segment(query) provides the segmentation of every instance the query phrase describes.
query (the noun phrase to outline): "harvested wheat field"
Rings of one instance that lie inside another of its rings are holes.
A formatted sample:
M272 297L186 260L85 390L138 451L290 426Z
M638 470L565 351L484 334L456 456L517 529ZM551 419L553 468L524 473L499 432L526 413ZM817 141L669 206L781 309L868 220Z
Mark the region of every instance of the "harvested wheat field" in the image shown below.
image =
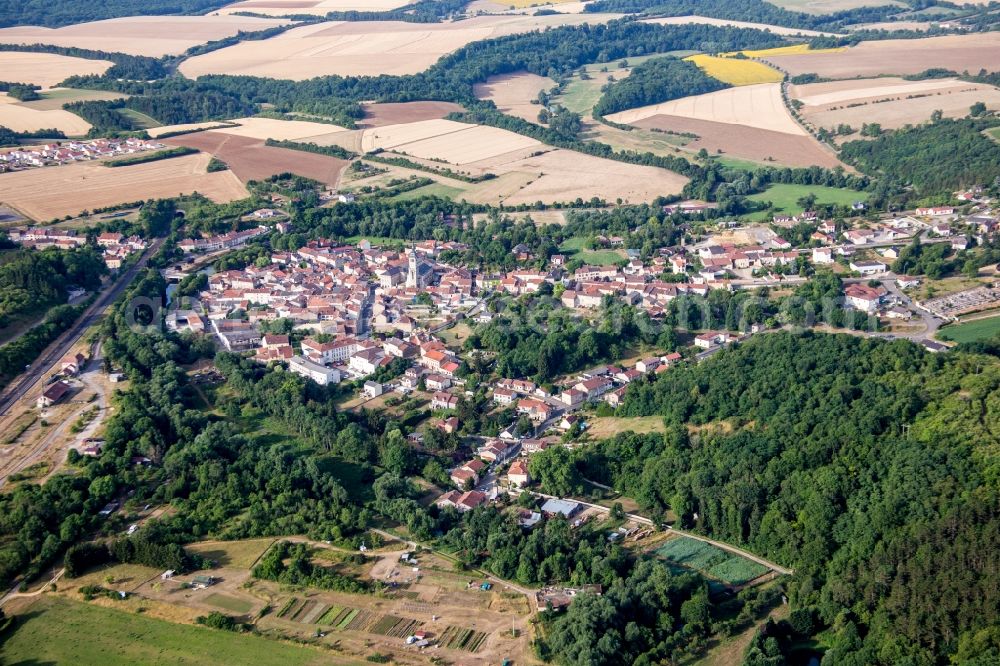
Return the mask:
M390 150L423 159L442 160L457 165L465 165L520 150L543 146L537 140L497 128L467 124L441 119L401 124L363 130L360 140L360 152L370 152L377 149ZM335 141L340 137L335 136L331 138Z
M365 117L356 123L360 127L371 128L404 123L412 123L427 120L440 119L454 112L463 112L464 108L458 104L450 102L428 101L416 101L418 102L364 104Z
M85 210L152 198L168 198L199 192L215 202L227 202L248 197L248 192L231 171L207 173L206 168L211 158L208 154L201 153L125 167L110 168L99 162L88 162L9 173L0 177L0 200L38 222L80 213Z
M567 202L580 198L586 201L595 196L608 201L614 201L618 198L630 203L650 202L657 197L680 193L688 179L678 174L659 168L627 164L561 149L557 149L502 165L494 169L497 173L513 171L540 175L537 178L504 198L503 203L511 205L521 204Z
M283 148L266 146L262 139L239 135L235 135L213 130L193 133L164 139L163 143L173 146L184 146L198 149L212 155L226 163L234 175L243 183L253 180L262 180L273 175L290 172L331 185L337 184L348 162L333 157Z
M213 14L232 14L241 12L273 16L304 15L314 15L323 16L330 12L343 11L387 11L399 8L411 3L414 0L248 0L240 2L236 2L216 10Z
M754 29L771 32L777 35L798 35L810 37L835 35L835 33L824 32L765 24L733 20L729 20L696 16L677 16L642 20L643 22L661 25L688 25L695 24Z
M804 119L818 128L835 128L841 124L847 124L859 130L863 123L878 123L887 129L895 129L907 124L926 122L935 110L941 110L946 117L961 117L967 115L972 104L982 101L991 109L1000 109L1000 90L991 86L966 82L955 79L937 79L921 81L908 81L898 78L886 78L825 82L790 87L790 95L804 104L801 110Z
M665 115L656 115L634 122L634 127L695 134L699 137L685 144L685 150L696 152L703 148L713 155L719 155L757 162L797 167L819 166L829 168L844 166L831 151L825 148L811 136L804 134L792 134L738 125Z
M802 54L767 56L767 60L792 74L815 73L826 78L863 78L881 75L902 75L919 73L931 68L943 68L961 72L967 70L974 73L983 68L994 70L1000 60L1000 33L990 32L965 35L953 35L912 40L892 40L865 42L840 52L832 53L817 52Z
M295 28L268 40L242 42L232 46L186 60L180 67L180 72L191 78L209 74L249 75L282 79L301 80L326 75L396 75L415 74L428 68L440 58L472 42L554 26L604 22L619 15L605 14L530 16L525 15L485 16L449 23L424 24L395 21L364 22L327 22Z
M0 93L0 126L6 127L17 132L30 132L45 129L58 129L68 136L78 136L86 134L92 126L79 116L61 109L53 110L41 110L29 107L10 97L5 93Z
M55 86L70 76L79 75L101 75L114 63L104 60L93 60L46 53L12 52L0 52L0 70L4 81L34 84L46 88Z
M485 83L475 84L474 93L478 99L493 101L500 111L521 118L530 122L537 122L541 106L531 103L541 91L550 89L557 84L552 79L525 72L490 77Z
M744 126L795 135L807 134L789 114L781 98L780 83L766 83L755 85L737 87L616 113L607 117L612 121L623 124L632 124L642 119L657 115L674 116Z
M0 29L0 43L31 44L38 43L68 47L74 47L155 57L181 54L189 48L234 35L241 31L258 31L286 24L288 20L233 16L135 16L78 24L55 29L33 26L19 26Z
M218 132L236 136L247 137L262 140L268 139L297 141L310 137L317 137L346 131L346 129L337 125L304 121L296 121L256 117L251 117L226 121L237 126L217 130Z

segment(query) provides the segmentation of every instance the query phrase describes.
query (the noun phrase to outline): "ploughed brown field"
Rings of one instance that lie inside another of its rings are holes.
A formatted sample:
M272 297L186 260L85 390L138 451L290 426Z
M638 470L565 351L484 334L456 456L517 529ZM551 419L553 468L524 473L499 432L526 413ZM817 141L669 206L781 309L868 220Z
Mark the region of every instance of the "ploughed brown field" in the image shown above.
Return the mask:
M773 162L784 166L799 167L817 166L832 168L843 165L832 152L825 150L811 136L791 134L746 126L666 115L656 115L633 122L634 126L646 129L668 130L679 133L693 133L700 137L686 144L685 150L697 151L703 148L711 155L721 154L725 156L760 162Z
M861 43L844 51L807 53L769 56L763 59L794 75L806 73L815 73L826 78L859 78L890 74L902 75L919 73L931 68L946 68L960 73L966 70L975 73L984 68L994 71L1000 62L1000 32L922 38L917 40L890 40Z
M259 139L213 131L204 131L163 139L164 144L196 148L212 155L226 163L235 176L243 183L253 180L261 180L273 175L289 172L335 186L348 162L337 158L294 150L267 146Z
M358 127L380 127L397 124L410 123L428 120L441 119L451 113L465 111L461 105L449 102L427 101L419 101L417 102L364 104L365 118L357 122Z

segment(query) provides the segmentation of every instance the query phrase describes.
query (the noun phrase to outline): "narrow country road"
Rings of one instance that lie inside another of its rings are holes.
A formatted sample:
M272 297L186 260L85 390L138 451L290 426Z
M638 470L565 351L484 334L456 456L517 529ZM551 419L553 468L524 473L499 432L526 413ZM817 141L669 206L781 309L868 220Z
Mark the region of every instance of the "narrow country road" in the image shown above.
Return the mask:
M163 243L163 239L157 239L150 245L137 262L104 291L73 325L44 350L27 371L13 381L0 396L0 416L6 415L12 406L19 400L23 398L37 385L48 377L59 362L77 342L87 329L101 317L147 264L149 259L157 252Z

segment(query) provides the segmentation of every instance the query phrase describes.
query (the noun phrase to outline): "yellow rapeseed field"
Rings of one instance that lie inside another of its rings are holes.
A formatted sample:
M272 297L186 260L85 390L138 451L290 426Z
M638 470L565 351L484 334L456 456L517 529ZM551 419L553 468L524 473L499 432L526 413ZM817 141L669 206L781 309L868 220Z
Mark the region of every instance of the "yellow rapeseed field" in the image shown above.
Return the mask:
M782 73L764 64L751 60L728 58L700 54L686 58L695 64L707 74L723 82L736 86L781 82L784 78Z

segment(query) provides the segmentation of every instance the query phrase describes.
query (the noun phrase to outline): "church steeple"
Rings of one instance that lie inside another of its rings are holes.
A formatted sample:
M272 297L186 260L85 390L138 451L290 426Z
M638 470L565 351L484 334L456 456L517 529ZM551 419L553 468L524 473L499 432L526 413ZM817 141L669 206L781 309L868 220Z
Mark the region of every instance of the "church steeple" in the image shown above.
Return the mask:
M417 287L419 278L418 262L415 249L412 245L407 252L408 256L408 269L406 283L406 287Z

